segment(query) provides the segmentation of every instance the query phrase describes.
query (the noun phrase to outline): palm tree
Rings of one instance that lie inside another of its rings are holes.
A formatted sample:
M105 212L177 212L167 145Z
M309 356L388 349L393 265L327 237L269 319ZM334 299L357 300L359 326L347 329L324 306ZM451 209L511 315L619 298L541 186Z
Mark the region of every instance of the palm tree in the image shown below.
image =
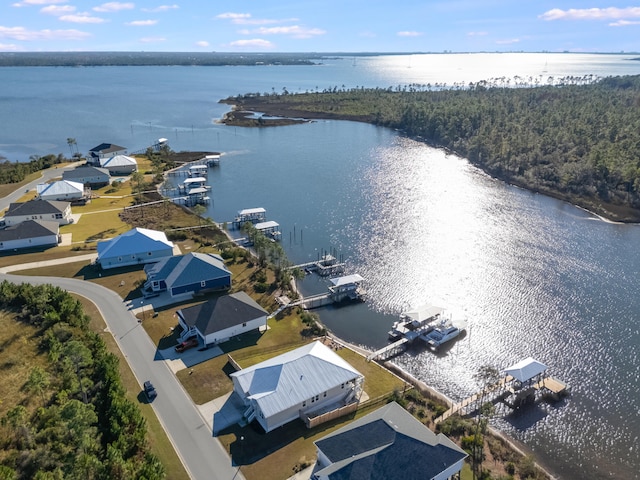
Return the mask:
M68 139L67 137L67 143L70 149L71 157L73 157L75 153L79 153L78 151L77 142L75 138L73 138L69 137ZM75 146L75 152L74 151L73 147Z

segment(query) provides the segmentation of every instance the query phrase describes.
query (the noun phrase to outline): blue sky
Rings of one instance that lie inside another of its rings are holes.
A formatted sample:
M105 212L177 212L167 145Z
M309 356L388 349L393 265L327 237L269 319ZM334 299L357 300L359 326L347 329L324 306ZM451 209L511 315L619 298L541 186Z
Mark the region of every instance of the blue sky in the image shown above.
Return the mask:
M0 51L209 51L232 52L434 52L514 51L640 52L640 6L614 0L585 1L547 0L298 0L241 0L226 2L211 0L142 1L93 2L86 0L15 0L0 3Z

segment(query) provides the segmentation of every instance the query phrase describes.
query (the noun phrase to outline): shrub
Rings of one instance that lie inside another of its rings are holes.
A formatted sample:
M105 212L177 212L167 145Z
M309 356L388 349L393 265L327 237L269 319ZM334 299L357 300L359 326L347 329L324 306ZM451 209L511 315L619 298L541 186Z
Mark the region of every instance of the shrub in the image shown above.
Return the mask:
M267 283L263 282L256 282L254 285L254 289L256 293L264 293L268 290L269 286Z

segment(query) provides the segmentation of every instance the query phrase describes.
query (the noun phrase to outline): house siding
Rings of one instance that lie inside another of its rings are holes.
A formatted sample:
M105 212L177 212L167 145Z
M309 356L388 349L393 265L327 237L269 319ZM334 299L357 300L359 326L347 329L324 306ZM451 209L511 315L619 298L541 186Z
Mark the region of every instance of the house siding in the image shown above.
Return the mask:
M220 278L206 280L204 287L201 282L195 282L191 284L178 286L171 289L171 295L174 296L185 293L197 293L203 290L209 290L230 288L231 284L231 273L230 275ZM164 288L166 289L166 284L164 284Z
M242 324L227 328L210 334L205 337L201 336L205 344L209 345L225 341L233 337L259 328L266 325L266 316L263 316L245 323L244 325Z
M124 266L137 265L155 262L164 257L171 256L173 255L173 248L168 247L164 249L148 252L137 252L115 257L100 258L100 264L103 269L115 268Z
M55 214L55 213L40 215L23 215L9 216L5 217L5 222L6 226L16 225L25 221L30 220L39 220L52 221L56 222L61 225L73 223L73 219L71 216L71 210L70 205L65 211L60 214ZM57 215L60 215L60 218L56 218Z
M19 249L29 248L41 246L56 245L59 243L59 236L55 234L45 236L33 238L27 238L0 242L0 251L6 251L10 250Z

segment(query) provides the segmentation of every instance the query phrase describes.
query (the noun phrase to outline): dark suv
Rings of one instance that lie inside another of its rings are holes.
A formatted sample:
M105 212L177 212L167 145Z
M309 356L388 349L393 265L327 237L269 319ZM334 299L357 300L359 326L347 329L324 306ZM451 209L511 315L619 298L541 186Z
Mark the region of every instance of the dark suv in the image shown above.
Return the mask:
M154 387L150 381L145 381L144 384L144 390L149 402L153 401L157 395L157 393Z

